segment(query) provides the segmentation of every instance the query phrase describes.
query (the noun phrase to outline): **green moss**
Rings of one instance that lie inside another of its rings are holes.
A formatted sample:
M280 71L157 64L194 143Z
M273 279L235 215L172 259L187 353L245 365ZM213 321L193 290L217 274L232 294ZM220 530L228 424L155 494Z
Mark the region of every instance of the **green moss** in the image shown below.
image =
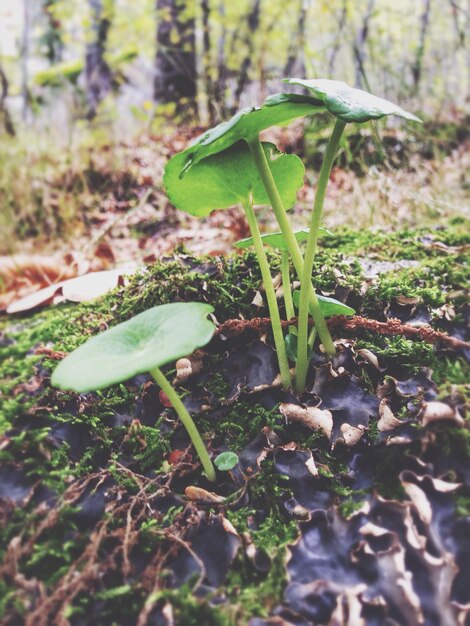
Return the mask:
M321 242L323 248L339 250L346 255L369 256L379 261L404 259L411 260L422 260L445 256L445 252L437 246L431 246L433 241L440 242L446 246L463 246L470 243L470 221L460 216L450 220L445 228L424 228L393 230L388 229L376 230L355 230L345 227L341 227L332 235L324 235Z
M0 394L2 427L10 429L9 445L0 452L0 460L21 465L30 477L60 494L70 482L105 469L129 497L139 490L138 475L157 475L168 470L167 454L171 449L172 429L163 429L164 417L155 414L155 425L108 426L116 413L135 417L135 401L142 391L132 384L117 385L96 394L81 397L51 389L44 375L52 371L58 360L33 353L39 345L68 353L95 333L151 306L175 300L197 300L215 303L217 320L263 315L266 311L250 304L260 284L259 270L252 252L221 261L210 257L197 260L186 256L174 261L162 261L131 279L130 285L89 304L52 307L29 316L0 319L0 331L9 340L0 346ZM384 307L396 296L414 296L432 306L455 301L469 277L463 251L426 247L426 236L458 248L468 239L465 223L457 219L444 230L423 229L398 233L340 232L336 237L325 236L315 267L316 286L329 293L337 287L351 287L350 297L361 305L361 313L374 317L383 315ZM191 584L177 590L160 590L153 599L172 602L176 623L226 625L247 623L251 616L265 616L280 600L285 583L286 547L297 539L298 525L283 509L282 502L289 497L289 478L278 474L269 458L248 482L249 505L236 509L230 498L224 512L239 533L248 533L256 547L270 556L272 563L267 573L257 571L241 549L223 590L228 603L216 607L207 599L194 598ZM411 372L423 367L431 367L441 397L464 392L470 366L455 355L446 356L421 341L363 333L356 346L368 348L380 357L400 364ZM283 423L277 408L269 411L243 395L214 426L213 415L198 415L198 424L206 441L211 441L213 449L223 446L239 452L267 426L281 434ZM65 510L52 530L40 537L32 554L20 564L20 569L51 587L88 543L87 533L77 533L71 511ZM325 438L298 425L289 425L289 436L305 449L315 449L320 459L318 488L329 492L343 515L349 515L361 505L367 492L352 489L348 466L348 450L339 446L332 453ZM97 588L105 620L135 620L146 600L146 591L138 584L115 575ZM405 453L401 446L382 447L374 470L373 487L385 498L404 498L398 475ZM166 515L141 519L138 548L151 555L161 548L162 530L182 520L182 511L178 507ZM67 443L56 449L49 439L50 424L71 424L89 434L93 442L78 461L72 463ZM385 273L368 282L368 292L362 301L363 272L354 255L386 260L407 259L420 260L419 266ZM12 512L0 535L3 547L23 530L26 537L42 522L32 503ZM436 427L438 445L444 455L468 459L470 450L468 430ZM224 399L228 392L228 385L219 371L196 390ZM8 582L0 585L0 611L13 610L19 615L24 610ZM91 594L80 594L69 609L69 615L88 615ZM459 513L468 507L468 494L463 492L455 497ZM216 372L224 355L208 353L207 361ZM107 520L110 529L123 530L124 519ZM368 440L378 442L377 423L370 424ZM269 251L273 272L279 272L279 256ZM20 417L28 422L29 429L14 428ZM124 458L128 472L120 470Z
M230 448L235 452L260 433L264 426L268 426L274 428L279 425L281 418L279 411L276 407L269 411L258 404L253 405L249 400L240 399L231 411L218 423L216 437L212 445L217 446L219 443L226 442L230 443Z

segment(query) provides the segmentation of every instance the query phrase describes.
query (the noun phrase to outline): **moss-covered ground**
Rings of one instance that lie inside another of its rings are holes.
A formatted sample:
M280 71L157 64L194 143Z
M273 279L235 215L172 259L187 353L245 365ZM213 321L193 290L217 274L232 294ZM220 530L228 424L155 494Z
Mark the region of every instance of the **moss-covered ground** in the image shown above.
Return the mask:
M161 260L130 280L130 284L95 302L54 306L28 315L0 318L0 458L2 465L1 551L4 562L0 584L0 621L5 624L142 625L171 609L176 624L247 624L252 617L266 617L281 602L286 582L286 547L298 537L298 520L285 506L293 488L290 478L277 470L271 454L242 483L221 476L217 487L209 486L186 449L186 440L169 412L160 403L155 385L144 376L100 392L81 396L51 389L48 378L62 353L68 353L92 335L156 304L193 300L213 303L218 321L266 314L252 302L261 283L254 254L195 259L182 251L174 258ZM459 218L441 227L390 232L344 230L324 237L315 270L317 288L349 302L362 315L383 321L389 313L402 315L405 321L418 314L447 331L464 327L470 236L467 222ZM294 425L286 431L275 402L270 406L256 395L242 393L237 400L223 403L230 387L220 367L230 347L208 346L205 367L212 374L181 390L182 395L201 398L213 408L196 416L203 436L215 451L229 448L240 454L266 427L276 434L283 445L293 441L299 450L314 450L321 460L318 490L329 494L344 516L350 515L374 489L388 499L405 497L398 475L404 455L418 452L418 444L382 448L370 486L355 486L348 475L349 450L340 445L333 450L324 436ZM195 592L197 584L192 578L177 588L170 583L173 557L193 518L202 512L221 515L232 524L243 543L224 575L224 583L203 593ZM393 375L416 376L424 368L430 368L438 399L457 398L461 407L469 378L469 366L463 355L416 340L365 333L347 337L356 350L369 349ZM469 428L437 423L432 434L441 444L444 457L468 458ZM226 503L191 502L183 494L193 484L227 497ZM455 497L458 515L468 514L469 492L463 489ZM371 423L367 437L371 446L378 437L376 422ZM264 566L255 566L248 545L264 560ZM166 506L152 508L153 497L168 498ZM365 372L361 384L365 390L372 385ZM272 269L279 269L279 259L271 253ZM405 417L409 408L400 405L401 417ZM450 481L453 468L442 472ZM174 450L181 451L175 462Z

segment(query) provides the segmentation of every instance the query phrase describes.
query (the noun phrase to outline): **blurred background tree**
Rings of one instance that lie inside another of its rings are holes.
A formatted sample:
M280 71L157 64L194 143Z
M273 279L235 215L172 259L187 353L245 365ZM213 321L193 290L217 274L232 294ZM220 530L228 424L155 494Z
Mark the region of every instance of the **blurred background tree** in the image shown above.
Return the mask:
M328 77L344 80L431 115L452 115L468 107L470 90L470 0L396 0L393 4L385 0L297 0L290 2L280 0L106 0L3 0L0 9L0 61L1 75L0 111L4 131L9 133L22 120L31 125L55 126L98 117L127 132L150 118L183 114L203 124L222 118L242 106L256 102L280 87L279 78L287 75Z
M337 161L342 173L337 178L338 185L349 188L348 211L330 213L359 227L369 223L414 222L439 214L465 210L470 184L465 158L470 106L470 0L231 0L0 0L0 255L44 235L53 247L67 241L127 208L152 188L153 222L144 228L159 240L161 223L176 221L160 188L163 167L168 157L209 126L227 118L240 108L261 103L268 95L284 89L281 79L286 76L334 78L367 89L415 112L425 120L424 127L403 128L392 120L370 127L350 125ZM275 143L306 158L308 188L312 188L325 146L327 115L320 116L276 131ZM299 226L303 208L312 199L299 194ZM374 186L360 180L365 172L374 172Z

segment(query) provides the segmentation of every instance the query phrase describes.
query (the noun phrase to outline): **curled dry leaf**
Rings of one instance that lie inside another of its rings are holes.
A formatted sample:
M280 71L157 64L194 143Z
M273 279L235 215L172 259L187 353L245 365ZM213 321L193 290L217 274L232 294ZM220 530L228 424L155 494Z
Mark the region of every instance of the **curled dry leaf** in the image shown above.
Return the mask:
M445 403L437 401L433 401L429 402L423 402L423 406L419 416L421 419L424 426L432 422L445 420L453 422L459 426L463 426L465 422L457 409L452 407Z
M214 493L198 487L194 486L188 486L185 490L185 496L190 500L194 502L198 502L212 504L222 504L225 502L225 498Z
M305 465L310 473L311 474L315 477L317 477L319 473L312 455L311 455L305 463Z
M367 349L360 349L359 351L358 349L358 354L363 357L363 358L374 366L377 370L381 370L378 358L374 353Z
M378 428L379 432L387 432L393 430L404 423L394 416L394 415L388 404L387 400L384 398L380 401L379 408L379 412L380 418L378 422Z
M67 300L75 302L81 302L91 300L103 295L123 283L124 277L134 273L139 269L137 266L128 266L126 267L112 270L93 272L51 285L25 297L11 303L7 309L7 314L14 314L28 311L40 306L44 306L53 302L57 303L56 298L60 298L59 301Z
M365 428L362 424L357 427L353 426L347 423L343 423L340 429L342 434L342 438L346 446L351 447L357 444L364 434Z
M33 255L0 256L0 281L1 285L0 302L0 310L6 309L12 303L20 298L25 297L38 289L47 287L54 283L73 277L77 274L77 266L73 261L60 256L51 256L45 257Z
M333 420L332 413L328 410L323 410L316 407L310 407L304 408L298 405L287 403L282 403L280 406L280 412L286 420L297 421L310 428L316 431L320 430L331 440L333 425Z
M402 483L406 493L416 508L420 519L426 524L430 524L432 520L432 507L425 493L419 486L412 482L408 482L403 478Z
M256 291L251 304L252 304L257 307L260 308L264 306L264 302L261 294L259 290Z

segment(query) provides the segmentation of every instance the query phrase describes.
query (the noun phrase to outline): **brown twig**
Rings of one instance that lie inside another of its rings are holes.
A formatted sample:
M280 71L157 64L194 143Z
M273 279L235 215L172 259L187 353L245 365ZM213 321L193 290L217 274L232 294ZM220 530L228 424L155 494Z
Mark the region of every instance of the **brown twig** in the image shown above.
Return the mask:
M398 319L390 319L386 323L360 316L334 316L328 320L329 329L338 328L350 331L362 329L386 335L401 335L408 338L418 338L425 342L435 344L439 343L448 348L457 349L470 349L470 343L459 339L437 330L426 324L416 327L408 324L404 324ZM254 334L261 334L269 331L271 323L269 318L255 318L248 320L241 320L231 319L221 324L215 334L233 337L246 332L250 332ZM289 320L282 320L281 325L285 328L298 322L296 317Z

